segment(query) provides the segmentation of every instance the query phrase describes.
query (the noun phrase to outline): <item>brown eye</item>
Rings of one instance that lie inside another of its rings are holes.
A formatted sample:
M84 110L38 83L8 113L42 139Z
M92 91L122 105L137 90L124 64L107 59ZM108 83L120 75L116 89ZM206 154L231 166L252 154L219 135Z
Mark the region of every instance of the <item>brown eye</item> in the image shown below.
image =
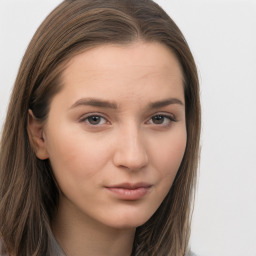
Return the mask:
M88 117L87 119L90 124L94 125L98 125L101 121L102 118L98 116L90 116L92 117Z
M155 124L163 124L165 120L166 117L162 115L157 115L153 117L152 118L152 122Z
M82 119L80 122L84 122L90 125L96 126L99 125L103 125L107 122L105 118L101 116L97 115L90 115L92 116L88 116Z
M159 114L152 116L149 122L152 124L159 125L168 125L172 123L172 122L176 122L177 120L172 116L170 115Z

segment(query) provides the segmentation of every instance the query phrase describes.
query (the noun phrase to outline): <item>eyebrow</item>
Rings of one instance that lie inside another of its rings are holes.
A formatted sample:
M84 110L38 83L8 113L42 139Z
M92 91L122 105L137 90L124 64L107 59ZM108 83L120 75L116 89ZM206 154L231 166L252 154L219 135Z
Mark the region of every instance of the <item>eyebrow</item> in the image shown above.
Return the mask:
M117 104L113 102L95 98L83 98L81 99L80 99L73 104L70 109L72 109L81 106L91 106L103 108L116 109L118 108ZM176 98L170 98L159 101L153 102L149 104L149 109L154 109L164 107L173 104L177 104L183 106L184 104L182 101Z
M151 103L150 103L149 107L153 109L158 108L164 107L172 104L177 104L183 106L184 106L184 103L180 100L176 98L170 98L168 99L167 99Z
M93 106L103 108L117 109L117 104L115 104L115 103L103 100L94 98L82 98L75 102L71 107L71 109L80 106Z

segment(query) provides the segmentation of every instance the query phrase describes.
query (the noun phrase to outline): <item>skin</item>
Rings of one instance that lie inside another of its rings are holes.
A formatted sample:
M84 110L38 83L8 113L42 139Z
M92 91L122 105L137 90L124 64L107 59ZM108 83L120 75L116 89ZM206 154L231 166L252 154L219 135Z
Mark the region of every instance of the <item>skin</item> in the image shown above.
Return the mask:
M165 46L159 43L147 43L138 41L128 45L106 45L97 47L84 52L71 59L62 76L63 89L52 99L48 118L45 124L38 123L30 110L29 117L29 132L36 149L37 157L41 159L50 159L54 174L61 191L59 209L53 222L53 230L57 239L69 256L91 255L95 256L102 255L130 255L134 238L135 229L147 221L157 209L170 189L183 157L186 145L186 130L185 107L182 72L178 61L172 52ZM134 184L139 182L143 182L149 185L142 196L135 199L123 197L108 188L124 183Z

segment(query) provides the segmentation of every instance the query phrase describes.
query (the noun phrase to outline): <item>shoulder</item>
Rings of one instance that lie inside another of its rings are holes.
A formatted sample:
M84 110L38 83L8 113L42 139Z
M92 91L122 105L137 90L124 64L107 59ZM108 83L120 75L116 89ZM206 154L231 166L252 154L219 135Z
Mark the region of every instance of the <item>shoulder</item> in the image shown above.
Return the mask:
M196 253L191 252L186 256L199 256L195 254Z
M191 251L188 252L184 255L187 256L200 256Z

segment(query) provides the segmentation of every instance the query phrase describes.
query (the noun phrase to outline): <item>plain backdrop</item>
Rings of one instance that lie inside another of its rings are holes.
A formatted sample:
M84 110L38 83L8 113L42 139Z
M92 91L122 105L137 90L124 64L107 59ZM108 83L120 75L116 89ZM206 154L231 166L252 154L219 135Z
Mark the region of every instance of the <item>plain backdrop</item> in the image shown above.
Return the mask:
M200 78L203 116L201 161L199 173L197 193L192 230L191 244L192 250L200 256L256 256L256 134L256 102L255 98L256 90L256 1L234 0L203 0L199 1L191 0L156 0L166 10L182 30L191 48L198 66ZM59 0L0 0L0 128L3 123L10 94L23 54L36 29L49 12L61 1Z

